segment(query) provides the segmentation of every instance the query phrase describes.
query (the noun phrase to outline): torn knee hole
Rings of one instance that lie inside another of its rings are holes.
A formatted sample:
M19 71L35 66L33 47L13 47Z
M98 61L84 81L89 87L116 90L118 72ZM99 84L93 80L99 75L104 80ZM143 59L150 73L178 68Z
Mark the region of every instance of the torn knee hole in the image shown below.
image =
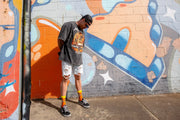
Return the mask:
M64 79L67 80L69 80L70 75L64 75Z

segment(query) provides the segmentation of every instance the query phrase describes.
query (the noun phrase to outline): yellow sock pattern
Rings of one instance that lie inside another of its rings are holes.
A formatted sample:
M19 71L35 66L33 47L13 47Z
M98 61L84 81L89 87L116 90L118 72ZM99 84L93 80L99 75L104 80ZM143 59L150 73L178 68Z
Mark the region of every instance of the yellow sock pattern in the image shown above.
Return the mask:
M80 90L78 92L80 102L83 98L82 91L83 90Z
M61 106L62 108L65 104L66 106L66 96L61 96L62 100L62 106Z

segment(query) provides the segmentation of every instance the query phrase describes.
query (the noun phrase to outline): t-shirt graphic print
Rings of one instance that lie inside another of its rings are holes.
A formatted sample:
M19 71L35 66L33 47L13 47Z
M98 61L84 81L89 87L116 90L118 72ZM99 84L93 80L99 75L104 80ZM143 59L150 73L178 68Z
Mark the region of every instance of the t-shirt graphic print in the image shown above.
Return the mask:
M77 54L81 54L83 52L84 40L85 40L84 36L82 32L78 32L76 33L75 33L72 43L72 48Z

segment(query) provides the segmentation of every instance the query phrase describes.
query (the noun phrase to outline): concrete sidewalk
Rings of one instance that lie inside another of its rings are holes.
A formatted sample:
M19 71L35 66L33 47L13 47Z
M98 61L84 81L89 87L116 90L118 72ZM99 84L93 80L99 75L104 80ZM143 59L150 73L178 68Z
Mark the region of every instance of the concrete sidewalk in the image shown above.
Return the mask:
M82 107L77 104L77 99L69 99L67 102L68 107L71 113L71 117L63 117L58 111L61 104L61 100L57 99L52 99L38 100L32 101L31 107L30 120L180 120L180 94L164 94L160 95L144 95L122 96L105 97L97 98L91 98L87 99L91 106L88 110Z

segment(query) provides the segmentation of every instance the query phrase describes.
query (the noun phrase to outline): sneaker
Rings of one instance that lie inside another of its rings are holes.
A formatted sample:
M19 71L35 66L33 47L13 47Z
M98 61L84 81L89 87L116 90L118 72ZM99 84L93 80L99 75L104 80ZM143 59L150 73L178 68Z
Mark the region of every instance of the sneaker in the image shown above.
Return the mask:
M63 116L67 117L71 116L71 114L68 109L66 105L64 105L64 106L60 108L60 111Z
M89 108L90 106L88 102L84 99L81 100L83 101L79 101L79 104L85 108Z

